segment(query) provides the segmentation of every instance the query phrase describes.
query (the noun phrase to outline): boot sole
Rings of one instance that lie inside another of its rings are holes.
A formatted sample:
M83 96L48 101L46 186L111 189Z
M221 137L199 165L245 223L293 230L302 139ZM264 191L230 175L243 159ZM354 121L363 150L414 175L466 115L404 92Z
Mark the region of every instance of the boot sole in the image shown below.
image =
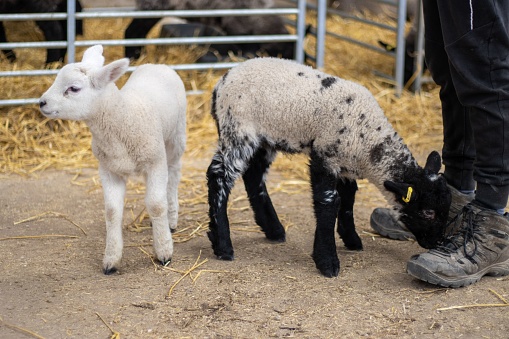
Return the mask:
M407 273L420 280L436 285L455 288L467 286L477 282L485 275L494 276L502 276L509 275L509 259L503 262L493 264L474 274L458 277L448 277L442 276L430 271L423 266L413 261L409 261L407 264Z
M378 218L374 218L374 213L371 214L370 220L370 224L373 230L382 236L395 240L407 241L410 240L415 240L415 236L411 233L402 229L387 228L383 225L390 225L394 222L392 218L388 215L382 214L378 214Z

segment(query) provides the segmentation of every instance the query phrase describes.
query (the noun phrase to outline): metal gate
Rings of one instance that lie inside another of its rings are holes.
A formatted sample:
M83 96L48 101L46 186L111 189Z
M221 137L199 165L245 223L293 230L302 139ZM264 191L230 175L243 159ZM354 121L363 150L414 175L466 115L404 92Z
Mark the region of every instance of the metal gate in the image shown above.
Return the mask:
M0 21L53 20L67 20L67 41L22 42L0 43L0 49L27 48L67 48L67 59L69 63L75 62L75 52L77 47L87 47L99 44L106 46L166 45L229 43L289 42L295 42L295 60L302 63L304 59L304 44L306 9L306 0L298 0L295 7L255 9L196 10L138 11L121 10L115 11L88 11L76 13L75 0L67 0L68 9L67 13L10 14L0 15ZM296 15L296 34L236 36L164 38L145 39L91 40L76 41L76 19L127 18L160 18L171 16L186 18L195 17L240 16L248 16L251 15L263 16L268 15ZM168 65L174 69L179 70L225 69L233 67L237 63L227 62L217 63L183 64ZM21 70L0 72L0 77L46 76L55 75L59 70ZM20 105L37 103L39 98L26 98L20 99L0 100L0 106ZM137 67L131 66L127 71L132 71Z

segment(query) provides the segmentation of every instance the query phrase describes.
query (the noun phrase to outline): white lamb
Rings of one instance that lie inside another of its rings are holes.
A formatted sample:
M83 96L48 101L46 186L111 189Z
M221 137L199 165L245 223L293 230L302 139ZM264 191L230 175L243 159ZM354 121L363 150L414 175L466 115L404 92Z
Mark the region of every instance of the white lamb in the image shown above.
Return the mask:
M181 157L185 149L186 135L186 97L184 85L176 72L166 65L144 65L137 68L122 89L118 89L114 82L127 71L129 59L121 59L104 66L103 48L100 44L86 50L82 62L66 65L59 72L53 84L42 96L39 102L41 111L47 118L85 121L92 134L92 151L99 161L99 172L104 192L106 227L106 246L102 269L106 275L115 272L121 259L123 247L122 230L122 219L126 181L129 175L142 174L146 181L145 203L152 222L155 254L163 265L171 261L173 250L173 243L170 230L176 229L178 216L178 185L181 173Z

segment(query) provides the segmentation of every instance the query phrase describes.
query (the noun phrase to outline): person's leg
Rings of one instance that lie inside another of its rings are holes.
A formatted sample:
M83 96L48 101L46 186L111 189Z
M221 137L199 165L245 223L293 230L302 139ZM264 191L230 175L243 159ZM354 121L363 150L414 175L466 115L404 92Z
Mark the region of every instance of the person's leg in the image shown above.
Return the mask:
M509 3L505 0L469 0L439 1L425 0L424 5L433 3L441 19L445 50L449 59L452 78L459 101L467 108L474 137L475 148L474 177L477 182L477 189L474 201L466 205L455 220L456 232L445 239L442 245L435 249L412 257L407 265L407 272L418 279L446 287L460 287L475 283L485 275L509 275L509 216L500 214L507 204L509 189L509 108L509 65L506 60L509 55Z
M445 49L450 61L450 70L459 100L468 110L475 140L475 152L474 177L477 183L476 201L489 208L500 210L506 206L509 192L509 63L507 62L509 54L509 2L501 0L458 0L454 1L439 2L439 14L442 19L442 27Z
M425 15L424 15L426 62L433 79L440 87L440 96L442 107L443 127L443 136L444 142L442 152L442 157L445 168L444 175L451 187L452 199L449 220L453 219L474 196L475 183L473 177L473 164L475 157L475 153L472 130L467 110L461 103L457 95L451 73L450 64L445 48L442 32L440 18L436 1L425 1L424 5ZM370 225L378 234L392 239L401 240L415 239L414 237L388 208L376 208L372 213L370 220Z
M440 98L442 107L443 127L443 142L442 157L445 168L444 175L450 185L461 191L472 191L476 188L473 176L473 164L475 157L472 129L468 115L468 110L461 103L457 95L451 72L451 63L445 49L444 38L442 32L442 25L436 0L423 1L424 10L425 44L425 52L426 62L433 80L440 86Z

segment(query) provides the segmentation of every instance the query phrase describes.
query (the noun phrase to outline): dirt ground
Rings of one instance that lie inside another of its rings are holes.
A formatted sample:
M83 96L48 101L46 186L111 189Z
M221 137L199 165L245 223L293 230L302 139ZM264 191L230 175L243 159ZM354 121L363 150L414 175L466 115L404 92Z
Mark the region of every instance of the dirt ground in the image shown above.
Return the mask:
M124 222L124 256L118 274L103 276L101 266L105 235L102 192L89 183L98 176L95 169L83 171L77 179L74 171L46 171L29 178L6 174L0 178L0 318L0 338L109 338L116 334L121 338L262 338L267 337L366 338L506 338L509 332L508 307L498 307L508 295L508 278L485 277L476 285L459 289L442 289L416 280L405 273L406 260L413 254L423 251L416 243L389 240L371 235L368 220L373 207L384 202L380 194L366 183L360 185L355 212L357 228L363 239L364 252L346 251L338 237L336 246L342 263L339 278L325 278L318 273L310 256L313 241L314 225L309 191L291 194L277 189L279 173L272 171L268 180L275 207L288 230L286 244L269 243L256 229L241 183L237 184L231 198L230 216L236 258L232 263L215 259L206 235L207 206L203 203L192 203L193 196L203 196L204 173L209 159L193 159L193 175L187 179L195 182L197 189L181 190L180 229L205 225L192 240L175 244L174 258L169 268L152 263L151 232L147 226L137 233L127 226L134 216L143 209L142 195L128 197ZM442 308L480 304L485 306L438 310ZM34 220L18 223L34 216L41 216Z
M364 244L364 252L346 251L340 239L336 240L341 266L339 277L330 279L320 275L310 257L315 229L308 186L286 180L285 189L281 189L282 174L275 167L268 177L268 186L275 207L287 231L287 242L276 244L269 242L257 229L241 183L237 183L230 200L229 216L231 221L235 260L231 262L216 260L206 235L207 217L205 174L212 152L197 155L189 152L184 160L183 181L180 191L181 210L173 260L168 268L153 263L151 242L152 234L146 219L139 228L131 223L143 210L143 191L131 185L126 201L124 220L124 255L118 273L106 277L101 270L105 236L102 192L97 183L97 170L46 170L27 177L11 174L0 174L0 339L49 338L254 338L281 337L318 338L509 338L509 307L504 300L509 298L508 278L485 277L475 285L459 289L444 289L418 281L405 273L406 263L410 256L423 251L416 243L394 241L372 235L368 218L373 208L386 204L381 195L369 183L361 182L354 211L358 230ZM416 120L417 129L404 125L394 112L396 128L405 133L405 141L411 142L424 137L420 130L433 130L429 120ZM366 62L358 61L350 79L357 79L363 71L370 72L383 62L377 55ZM327 56L342 64L334 74L342 74L359 55L327 52ZM426 104L425 100L409 105L387 99L390 105L409 111ZM381 86L376 97L382 102L387 98L385 87ZM189 233L196 231L190 240L184 241L183 233ZM371 35L355 28L360 34ZM111 5L125 1L115 0Z

